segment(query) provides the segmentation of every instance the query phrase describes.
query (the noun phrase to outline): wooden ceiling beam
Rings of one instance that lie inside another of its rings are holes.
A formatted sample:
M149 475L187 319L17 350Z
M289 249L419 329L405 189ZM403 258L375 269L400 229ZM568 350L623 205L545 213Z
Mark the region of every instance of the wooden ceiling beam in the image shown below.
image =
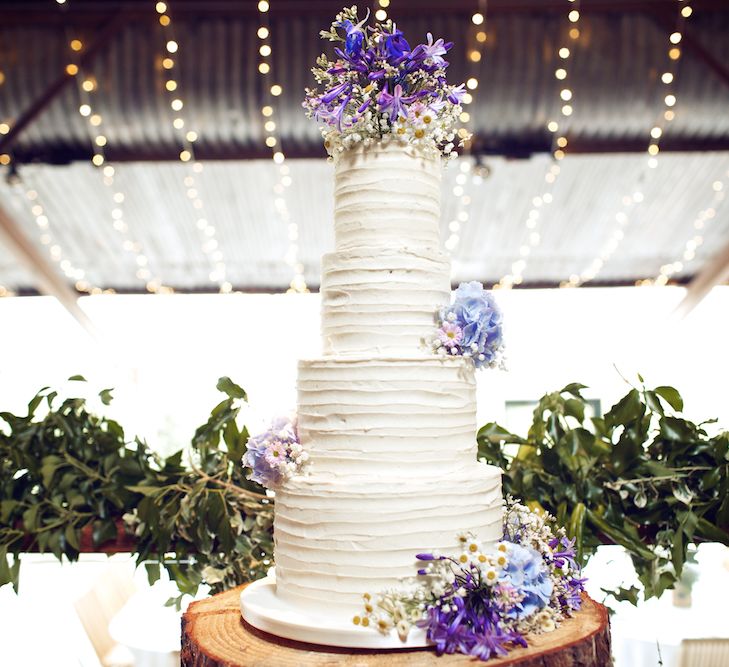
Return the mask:
M96 336L96 330L88 316L80 307L78 303L78 294L66 281L56 268L29 240L22 230L21 226L1 204L0 207L0 233L8 246L14 253L27 267L37 284L39 291L43 294L55 297L76 321L92 336Z
M729 243L727 243L716 255L707 262L688 284L686 294L677 307L675 312L680 317L685 317L699 305L715 286L721 284L729 279Z
M21 134L58 96L76 76L71 74L64 70L62 74L45 89L17 119L8 133L0 138L0 153L7 153ZM108 46L112 37L126 24L127 16L122 12L118 12L104 24L93 41L79 56L75 63L80 70L90 64L99 51Z

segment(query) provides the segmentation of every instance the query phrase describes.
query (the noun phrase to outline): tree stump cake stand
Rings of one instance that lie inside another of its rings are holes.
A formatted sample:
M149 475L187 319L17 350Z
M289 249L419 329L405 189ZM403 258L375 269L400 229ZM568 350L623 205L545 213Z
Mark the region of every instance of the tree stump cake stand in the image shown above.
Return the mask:
M438 657L432 649L373 651L311 645L287 640L263 633L244 622L240 614L240 593L243 587L238 588L192 603L183 616L181 662L182 667L301 667L316 666L339 667L407 667L465 665L472 667L481 663L461 654ZM514 648L506 658L489 660L485 665L496 667L514 666L523 667L608 667L612 666L608 616L606 608L585 596L581 611L566 621L555 632L532 637L528 648Z

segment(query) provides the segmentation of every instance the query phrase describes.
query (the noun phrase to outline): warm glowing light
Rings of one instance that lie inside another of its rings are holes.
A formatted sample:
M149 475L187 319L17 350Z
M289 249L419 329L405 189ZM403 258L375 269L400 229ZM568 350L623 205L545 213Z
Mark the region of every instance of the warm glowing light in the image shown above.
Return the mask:
M478 62L480 61L482 56L481 55L480 51L476 50L471 50L469 54L469 57L472 62Z
M173 68L174 67L174 63L173 59L167 57L162 60L162 64L163 68L168 70Z
M558 123L554 121L550 121L547 125L547 129L551 132L556 132L559 128Z
M675 32L670 35L669 40L672 44L677 44L681 41L682 37L681 33L679 32Z
M175 111L180 111L183 107L183 103L181 99L177 98L172 100L170 104L171 108Z
M648 151L649 155L654 156L658 154L659 152L659 146L656 144L650 144L648 148Z
M10 130L10 126L6 123L0 123L0 134L4 134L3 135L7 134Z
M259 51L260 55L264 57L268 57L271 53L271 48L268 44L264 44L260 46Z
M691 7L689 6L685 6L687 7L683 7L681 11L681 15L685 18L686 18L690 17L693 11Z
M573 10L569 12L568 17L569 21L574 23L578 21L580 17L580 14L578 10Z
M566 137L559 137L557 140L557 144L560 148L564 148L567 145L568 141Z
M650 133L652 138L656 138L655 139L659 138L662 134L662 130L661 128L656 126L652 128Z
M257 36L261 39L265 39L269 36L269 31L267 27L264 26L260 26L257 32Z
M271 148L275 146L277 142L276 138L272 136L270 136L266 138L265 142L267 146Z
M487 33L481 30L476 33L476 40L481 43L483 43L487 41Z
M681 51L678 47L674 47L669 50L668 54L670 59L672 60L676 60L680 59Z
M569 35L571 39L575 40L579 38L580 34L580 32L578 28L574 27L569 30Z
M271 86L270 91L273 96L280 96L282 93L282 89L281 85L277 84L275 84Z
M462 103L465 105L469 104L473 101L473 97L470 93L466 92L462 97Z
M273 161L277 164L281 164L284 162L285 158L284 154L282 152L278 151L273 154Z
M5 81L5 75L3 71L1 69L0 72L0 85L2 85Z
M79 108L79 112L82 116L86 117L90 115L91 113L91 107L87 104L81 104Z
M194 142L198 139L198 135L196 131L191 130L186 133L186 138L190 143Z
M166 44L166 50L170 53L176 53L178 50L178 43L173 40L169 40Z
M560 92L560 96L562 100L567 101L569 101L572 97L572 91L569 89L562 89Z
M664 99L666 106L671 107L675 105L676 103L676 98L674 95L670 94L666 95Z
M77 39L73 39L70 43L70 47L73 51L78 52L82 50L83 46L83 44L81 40Z
M563 115L568 116L572 114L573 110L572 106L568 104L567 104L563 106L561 110Z
M570 54L570 50L566 47L563 47L559 49L558 53L560 57L560 58L565 59L569 58Z
M89 119L89 122L92 126L97 127L102 124L102 118L100 114L92 114Z
M268 63L263 62L258 65L258 69L261 74L266 74L270 71L270 67Z
M385 21L387 18L387 12L383 9L378 9L375 13L375 18L379 21Z
M482 25L484 22L484 16L481 12L477 12L472 15L472 19L473 24L478 25Z
M75 76L78 72L78 66L72 63L66 66L65 70L67 74L71 76Z
M262 115L265 117L270 117L273 113L273 109L271 106L265 105L261 110Z
M100 154L95 154L92 158L92 163L96 166L101 166L104 162L104 156Z
M107 138L103 135L99 135L95 137L95 142L97 146L102 147L106 145L107 143Z
M263 13L267 12L269 9L269 2L266 0L260 0L258 3L258 10Z
M661 79L664 84L669 84L673 81L674 77L672 73L670 72L666 72L662 74Z
M463 111L459 116L460 121L464 123L468 122L470 119L470 115L467 111Z
M156 11L160 14L164 14L167 10L167 6L165 2L157 2L155 7Z
M475 90L478 86L478 82L476 78L472 77L467 80L466 84L467 88L471 90Z
M87 92L91 92L96 88L96 84L94 80L89 78L90 79L85 79L82 83L82 89Z
M564 68L560 68L555 71L555 77L559 80L563 80L566 78L567 74L566 70Z
M183 128L184 126L184 119L180 118L175 118L173 121L173 127L178 130Z
M378 3L381 7L386 8L390 5L390 0L378 0Z
M188 162L191 158L192 156L190 152L190 151L186 150L186 149L181 151L179 155L179 159L183 162Z
M675 112L669 109L664 112L664 118L669 122L673 120L675 116Z
M159 18L159 23L164 27L166 27L170 25L171 21L170 17L166 15L161 15Z
M276 125L274 121L267 121L264 125L265 130L268 132L274 132L276 128Z

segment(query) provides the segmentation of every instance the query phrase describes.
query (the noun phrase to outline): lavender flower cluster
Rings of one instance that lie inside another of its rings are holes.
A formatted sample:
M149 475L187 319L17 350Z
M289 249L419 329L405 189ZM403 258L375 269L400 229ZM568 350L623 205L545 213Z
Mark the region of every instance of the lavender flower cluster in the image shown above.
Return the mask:
M441 309L437 315L437 331L431 342L433 349L441 355L456 355L470 358L477 368L503 366L503 355L504 351L502 325L502 314L491 292L484 289L481 283L473 281L468 283L461 283L454 293L451 305Z
M419 577L404 582L402 586L373 596L364 594L364 613L353 618L355 625L375 628L386 635L394 628L404 642L413 626L423 628L439 654L460 652L483 660L506 655L513 646L527 646L526 635L552 631L566 618L579 609L585 581L575 560L574 542L567 539L563 529L552 530L553 519L548 515L534 512L509 498L505 507L504 538L493 550L484 550L471 532L459 535L461 554L446 557L436 552L416 555L424 565L418 572Z
M269 430L248 439L247 449L242 461L243 465L251 470L248 478L270 489L275 489L294 475L301 472L309 458L308 452L304 450L299 441L296 426L296 421L284 417L273 419Z
M337 58L333 61L321 54L312 70L319 89L306 88L306 98L303 104L308 116L320 122L327 150L331 156L361 142L366 146L376 141L396 140L455 158L454 143L459 136L461 142L469 136L464 128L456 132L455 125L462 110L461 103L468 94L463 84L455 87L447 83L445 73L449 63L443 57L453 45L428 33L426 42L412 47L401 32L391 20L366 27L368 16L359 21L357 6L342 10L335 18L329 31L321 31L322 38L342 44L334 49Z

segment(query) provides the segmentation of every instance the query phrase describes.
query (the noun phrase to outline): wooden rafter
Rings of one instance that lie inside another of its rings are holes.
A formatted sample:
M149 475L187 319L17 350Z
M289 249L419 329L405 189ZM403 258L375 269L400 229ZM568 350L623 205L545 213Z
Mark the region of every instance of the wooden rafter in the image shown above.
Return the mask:
M714 257L709 260L688 285L684 298L675 310L678 315L684 317L697 307L702 300L709 294L713 287L726 281L729 277L729 242Z
M0 207L0 232L9 247L14 253L26 266L34 278L41 293L55 297L61 304L79 323L91 336L95 335L95 328L86 314L80 307L78 303L78 294L66 281L55 266L34 246L23 232L21 226L1 204Z

